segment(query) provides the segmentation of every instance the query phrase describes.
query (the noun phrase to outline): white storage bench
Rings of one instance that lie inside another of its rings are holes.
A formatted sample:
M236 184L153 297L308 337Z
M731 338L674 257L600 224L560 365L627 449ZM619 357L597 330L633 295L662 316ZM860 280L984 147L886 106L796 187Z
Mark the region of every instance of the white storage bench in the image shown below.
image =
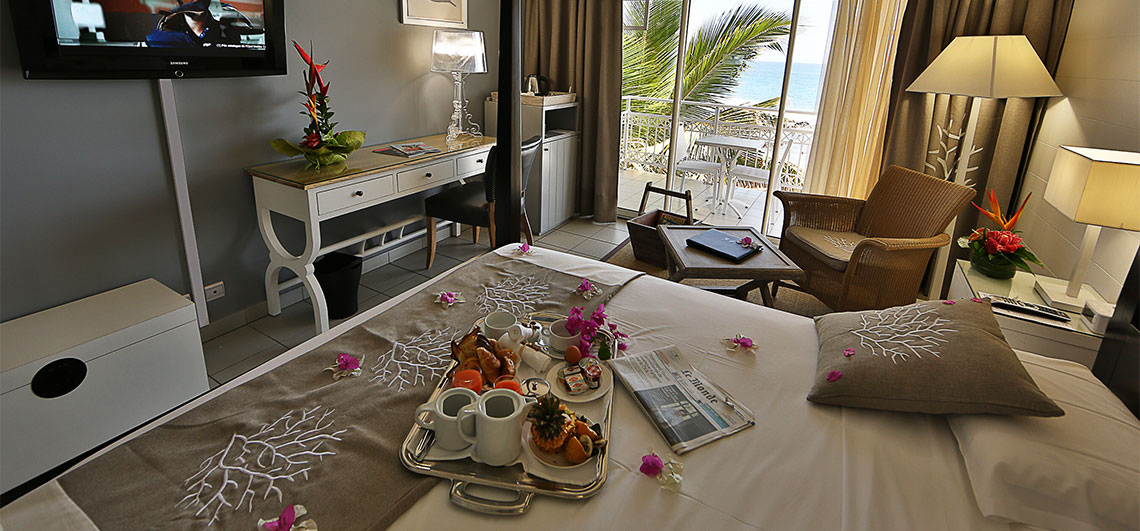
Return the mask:
M155 280L149 279L0 324L0 491L7 491L209 390L194 304Z

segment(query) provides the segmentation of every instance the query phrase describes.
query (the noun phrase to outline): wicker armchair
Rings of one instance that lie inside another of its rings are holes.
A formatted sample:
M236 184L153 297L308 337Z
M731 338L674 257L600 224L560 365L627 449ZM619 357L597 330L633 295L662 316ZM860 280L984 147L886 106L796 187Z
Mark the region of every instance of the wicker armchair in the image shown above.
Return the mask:
M878 309L914 302L933 250L950 243L950 237L944 231L950 221L976 195L973 189L896 166L889 166L865 200L779 191L773 194L783 202L785 212L782 237L779 248L805 271L805 275L797 287L815 296L836 311ZM781 284L777 283L773 285L773 295Z

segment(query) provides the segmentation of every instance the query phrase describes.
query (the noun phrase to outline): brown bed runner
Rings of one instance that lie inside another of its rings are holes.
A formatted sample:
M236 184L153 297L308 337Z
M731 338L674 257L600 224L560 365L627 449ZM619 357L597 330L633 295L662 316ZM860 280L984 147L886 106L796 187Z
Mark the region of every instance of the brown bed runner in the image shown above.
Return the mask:
M416 475L401 466L398 449L412 422L413 411L429 394L450 361L449 340L465 331L483 314L502 309L518 314L541 310L565 313L575 305L587 306L587 312L614 295L620 287L598 284L603 294L587 301L573 291L582 279L519 260L488 253L375 317L282 366L218 396L58 479L65 492L102 529L255 529L259 518L276 518L287 505L302 504L321 529L380 529L388 526L436 483L437 479ZM339 352L362 358L362 376L335 381L324 368L334 365ZM447 309L433 301L440 291L460 291L467 301Z

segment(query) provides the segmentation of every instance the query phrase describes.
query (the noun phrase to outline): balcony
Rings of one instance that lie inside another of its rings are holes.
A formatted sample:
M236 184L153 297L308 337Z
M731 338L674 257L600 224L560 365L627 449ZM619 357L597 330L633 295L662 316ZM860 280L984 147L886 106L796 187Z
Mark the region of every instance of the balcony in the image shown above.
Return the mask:
M625 96L622 101L618 207L637 212L646 181L665 187L671 129L671 100L665 99ZM682 158L719 162L715 154L707 148L692 144L700 136L715 134L762 140L768 148L758 154L745 154L738 157L736 165L765 169L769 166L777 116L776 108L718 104L683 101L680 115L682 144L689 147ZM714 177L679 173L673 180L672 189L685 189L693 191L695 217L706 224L762 226L767 195L767 183L740 182L736 186L733 203L743 216L739 217L731 209L713 210ZM803 178L814 132L815 113L786 111L777 166L776 190L803 191ZM773 198L766 234L778 237L783 223L779 201ZM664 202L660 196L653 196L646 209L663 208ZM684 208L674 199L669 209L680 212Z

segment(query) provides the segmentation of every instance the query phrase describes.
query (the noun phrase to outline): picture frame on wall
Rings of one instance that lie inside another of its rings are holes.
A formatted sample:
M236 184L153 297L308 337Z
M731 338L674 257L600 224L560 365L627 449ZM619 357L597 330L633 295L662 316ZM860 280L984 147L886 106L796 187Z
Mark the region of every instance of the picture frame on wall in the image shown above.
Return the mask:
M468 28L468 0L400 0L401 6L401 20L402 24L464 29Z

